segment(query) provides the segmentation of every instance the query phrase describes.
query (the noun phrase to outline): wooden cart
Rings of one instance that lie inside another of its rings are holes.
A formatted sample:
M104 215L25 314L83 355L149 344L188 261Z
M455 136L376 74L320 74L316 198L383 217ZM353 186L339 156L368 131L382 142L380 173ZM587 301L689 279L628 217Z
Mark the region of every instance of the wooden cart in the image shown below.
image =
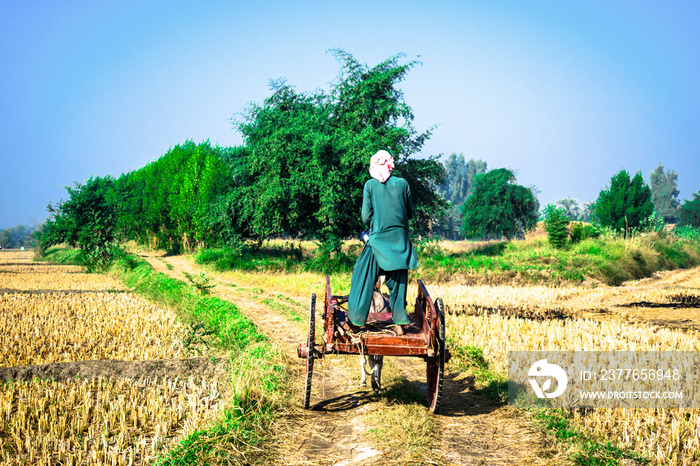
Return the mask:
M434 412L439 408L442 391L444 367L450 356L445 346L445 330L444 305L440 298L433 301L423 283L418 279L418 291L414 312L410 317L415 322L416 330L400 336L395 334L369 330L354 334L343 331L338 324L347 320L347 312L339 305L339 296L332 295L330 285L330 277L326 277L326 285L323 316L324 328L321 342L317 344L315 336L315 318L316 294L311 295L307 341L299 344L298 356L306 361L306 375L304 397L304 408L308 409L310 405L311 388L314 360L321 358L330 353L421 357L426 363L427 391L430 410ZM391 322L391 312L371 312L368 317L368 324L372 322L379 324Z

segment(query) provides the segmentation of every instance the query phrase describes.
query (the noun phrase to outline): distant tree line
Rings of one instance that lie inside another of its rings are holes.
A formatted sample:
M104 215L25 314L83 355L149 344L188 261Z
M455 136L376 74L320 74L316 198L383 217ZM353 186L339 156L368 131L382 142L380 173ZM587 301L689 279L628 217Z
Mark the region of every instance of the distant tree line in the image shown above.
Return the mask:
M677 223L694 227L700 226L700 196L681 205L678 199L677 174L672 171L665 171L661 164L650 173L648 185L644 180L640 172L631 177L624 169L613 176L609 186L601 190L596 201L582 203L572 198L565 198L545 207L541 214L537 214L538 204L532 188L525 188L516 184L514 171L504 169L487 171L485 161L472 159L467 162L462 154L457 155L452 153L444 161L445 181L436 189L448 202L448 208L442 220L436 224L432 232L446 239L504 237L517 236L534 225L532 218L540 217L548 228L562 232L562 225L570 222L591 223L618 231L624 236L629 232L649 227L650 224ZM593 234L593 229L575 224L572 228L575 236L579 237Z
M437 193L443 197L448 203L444 217L433 226L432 234L455 241L462 238L461 232L463 221L463 216L460 210L464 202L472 192L476 175L486 173L488 164L484 161L471 159L467 162L463 154L451 153L444 162L445 176L444 182L437 186Z
M672 171L667 171L660 165L650 173L650 185L647 185L639 171L633 178L625 169L612 176L609 186L602 189L595 203L585 203L583 209L579 209L576 200L570 199L561 200L554 204L548 204L543 211L543 217L549 240L556 248L565 245L569 234L572 242L597 234L595 227L584 226L581 222L590 220L599 225L620 233L624 237L639 231L662 231L667 223L678 223L679 227L700 228L700 194L694 194L694 199L686 202L681 206L678 199L677 174ZM571 227L567 229L570 221L579 221Z
M37 228L33 226L17 225L17 226L0 230L0 249L8 249L26 247L32 246L32 234Z

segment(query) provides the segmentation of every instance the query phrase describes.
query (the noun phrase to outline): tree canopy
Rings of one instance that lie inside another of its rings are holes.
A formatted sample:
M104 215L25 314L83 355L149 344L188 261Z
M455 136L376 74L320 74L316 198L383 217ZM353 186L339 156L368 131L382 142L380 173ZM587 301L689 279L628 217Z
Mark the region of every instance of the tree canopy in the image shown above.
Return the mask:
M649 177L650 181L651 198L655 211L668 223L674 223L678 221L679 217L679 208L680 204L678 198L679 192L677 188L677 174L673 171L664 171L663 165L659 164L659 166L651 172Z
M75 183L74 187L67 187L68 199L48 208L52 216L44 225L39 236L39 245L43 248L56 244L65 243L82 248L83 260L89 267L108 261L113 251L112 244L119 240L133 240L163 249L192 251L197 243L215 243L218 235L208 227L209 206L216 198L229 190L233 182L227 159L234 150L212 147L208 141L198 144L187 141L172 148L163 156L138 170L123 175L115 180L111 176L90 178L85 184Z
M512 238L535 227L538 219L538 203L531 189L522 186L515 183L516 178L514 172L505 168L500 168L475 176L474 181L473 192L464 203L461 209L464 219L462 230L463 235L467 238L474 238L491 236Z
M612 177L610 186L600 191L596 204L596 214L601 224L623 232L627 237L627 230L637 227L653 213L653 205L651 199L651 189L647 186L639 172L631 180L628 172L623 170Z
M115 188L118 193L120 218L117 226L122 238L131 239L165 249L192 251L197 244L216 243L217 233L208 227L206 220L209 214L209 206L220 196L232 189L234 182L228 160L237 149L213 146L207 141L197 144L189 140L172 148L158 159L137 170L121 176L117 181Z
M53 216L43 225L39 240L39 247L43 249L50 245L64 243L81 248L80 260L90 268L108 263L112 254L112 248L116 238L116 227L118 216L114 186L114 179L110 176L105 177L90 177L85 184L75 183L75 187L65 187L70 197L66 200L59 202L55 207L49 204L48 209Z
M340 73L329 91L317 90L312 93L298 92L284 81L272 82L272 95L259 104L253 102L234 122L244 138L245 148L232 163L237 182L235 188L220 201L228 207L219 207L223 215L227 212L244 237L260 240L282 234L324 238L355 236L365 228L360 219L363 184L369 179L368 168L370 157L380 149L388 150L394 157L396 164L394 174L405 178L410 185L416 210L413 226L417 233L428 232L430 221L442 213L445 203L433 190L442 181L443 171L436 158L414 158L430 135L431 129L419 134L414 128L412 109L403 101L403 93L396 86L417 62L400 63L402 55L396 55L373 67L361 64L349 54L341 50L333 50L334 55L341 65Z

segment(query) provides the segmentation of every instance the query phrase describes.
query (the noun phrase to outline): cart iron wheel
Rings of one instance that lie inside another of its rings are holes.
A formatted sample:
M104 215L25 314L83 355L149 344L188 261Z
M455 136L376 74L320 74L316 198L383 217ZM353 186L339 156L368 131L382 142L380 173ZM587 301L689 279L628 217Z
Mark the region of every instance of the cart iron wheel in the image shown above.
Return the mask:
M305 390L304 395L304 409L309 409L310 404L311 388L313 368L315 337L315 313L316 295L312 293L310 302L309 325L308 332L306 366Z
M437 330L435 342L437 350L435 356L426 358L427 362L426 368L427 384L428 402L431 412L435 413L438 409L441 401L446 350L445 347L445 329L444 306L443 302L441 298L435 299L435 308L438 315L439 328Z

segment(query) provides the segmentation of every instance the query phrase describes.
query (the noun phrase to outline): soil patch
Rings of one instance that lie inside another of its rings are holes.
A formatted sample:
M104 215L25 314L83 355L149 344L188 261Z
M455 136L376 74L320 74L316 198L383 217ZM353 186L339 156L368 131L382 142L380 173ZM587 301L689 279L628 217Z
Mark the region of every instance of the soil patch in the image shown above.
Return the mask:
M0 382L7 382L13 380L31 380L35 378L43 379L62 380L76 378L90 379L100 377L150 378L182 378L194 375L210 378L219 370L220 363L207 358L173 359L137 361L100 360L54 363L49 364L6 367L0 367Z

